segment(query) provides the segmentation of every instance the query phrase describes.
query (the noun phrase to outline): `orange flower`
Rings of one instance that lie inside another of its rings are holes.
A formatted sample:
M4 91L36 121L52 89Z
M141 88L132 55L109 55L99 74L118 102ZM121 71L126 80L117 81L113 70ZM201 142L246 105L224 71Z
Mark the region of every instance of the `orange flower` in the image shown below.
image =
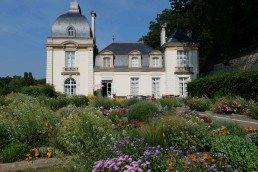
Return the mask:
M40 153L38 152L39 151L35 152L34 156L37 157L39 157Z
M202 159L207 160L212 158L212 155L211 154L207 154L202 157L204 158Z
M26 157L29 157L30 155L31 154L26 154Z
M173 170L174 170L174 167L175 163L174 165L171 161L168 166L168 169Z
M188 167L185 165L182 166L183 170L184 169Z
M215 161L215 159L211 159L211 162L214 163Z
M226 159L224 162L224 165L227 165L228 163L228 161Z
M198 163L200 161L194 156L192 157L191 158L192 162L194 162Z
M47 151L49 152L46 153L49 159L50 158L52 157L52 152Z
M29 156L28 159L30 160L34 157L31 156Z

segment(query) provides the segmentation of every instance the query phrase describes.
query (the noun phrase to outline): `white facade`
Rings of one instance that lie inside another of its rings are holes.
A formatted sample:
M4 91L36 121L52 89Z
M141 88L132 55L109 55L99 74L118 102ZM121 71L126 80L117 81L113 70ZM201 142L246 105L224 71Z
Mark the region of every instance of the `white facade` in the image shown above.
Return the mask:
M165 26L162 26L161 33L161 41L163 52L149 49L148 53L141 51L141 49L134 46L127 54L118 53L113 51L108 47L101 51L99 55L95 56L94 52L95 44L95 21L96 13L92 11L92 28L87 29L88 25L87 20L81 13L78 3L73 2L68 13L64 24L60 18L52 28L52 37L47 38L47 56L46 83L53 85L58 92L69 94L78 94L85 95L94 94L94 91L101 91L104 96L111 96L114 94L117 96L140 95L147 96L154 96L158 98L164 95L174 95L187 96L186 89L187 83L198 76L199 71L198 52L198 44L193 42L190 37L182 37L186 42L175 41L173 35L166 40L165 34ZM69 18L71 13L76 13L80 18L84 17L82 24L77 22L73 23L74 19ZM182 36L181 30L176 30L173 34L175 35L180 32ZM81 29L86 25L86 30ZM146 46L141 44L137 43L141 46ZM67 23L70 20L72 21Z

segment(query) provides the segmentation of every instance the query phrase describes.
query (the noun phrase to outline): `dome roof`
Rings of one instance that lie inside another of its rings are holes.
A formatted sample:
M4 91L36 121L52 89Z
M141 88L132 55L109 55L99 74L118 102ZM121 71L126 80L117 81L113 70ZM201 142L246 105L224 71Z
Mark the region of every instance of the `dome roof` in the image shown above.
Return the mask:
M52 37L67 38L67 37L84 38L92 38L92 34L91 29L86 17L85 16L81 14L81 10L79 4L76 2L72 2L70 6L70 8L69 12L58 17L52 27ZM71 30L73 32L68 32Z

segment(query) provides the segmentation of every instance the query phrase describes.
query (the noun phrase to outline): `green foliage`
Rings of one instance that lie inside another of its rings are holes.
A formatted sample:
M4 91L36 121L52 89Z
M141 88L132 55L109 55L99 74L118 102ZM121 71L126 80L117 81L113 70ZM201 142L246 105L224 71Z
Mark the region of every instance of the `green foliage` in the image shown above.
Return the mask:
M55 111L62 108L67 106L69 105L73 105L77 107L88 105L88 103L89 101L87 97L82 95L74 95L70 96L62 95L56 98L52 98L42 97L40 98L42 102L43 102L49 107L53 110Z
M13 162L21 159L25 159L26 155L25 157L26 154L29 150L27 146L25 145L27 144L16 143L8 145L2 152L1 155L2 162L6 163L11 162Z
M120 107L121 105L121 104L107 97L97 97L91 101L90 104L92 107L101 108L99 107L106 109L114 108L116 107Z
M111 121L113 124L117 124L122 122L122 116L119 110L112 110L107 116Z
M227 96L241 96L242 98L249 99L258 100L257 93L258 95L258 70L246 70L244 71L235 72L213 75L212 75L204 77L194 80L188 84L187 88L189 95L194 96L200 97L202 96L206 96L210 98L214 97L219 91L220 95Z
M258 6L258 1L230 0L226 2L222 0L213 1L197 0L192 1L188 0L170 0L171 8L163 10L161 14L158 14L156 20L150 22L149 32L140 39L156 49L160 49L160 26L165 23L167 23L167 37L172 33L173 28L181 27L186 31L192 30L193 39L199 43L200 59L200 67L201 73L205 72L208 70L212 69L214 63L220 62L225 63L239 53L246 49L246 47L257 44L258 36L258 27L257 22L253 17L256 13L256 6ZM248 35L242 33L253 33ZM244 21L245 25L242 24Z
M252 142L258 147L258 132L255 133L250 136Z
M88 108L80 108L77 113L70 114L62 123L57 129L56 135L56 140L58 144L63 146L64 151L72 154L78 157L75 161L80 169L76 169L76 171L88 171L85 169L91 169L93 162L101 158L109 156L109 149L116 137L116 134L110 128L111 124L110 120L99 112L87 107Z
M133 105L129 108L127 116L128 120L129 123L134 122L136 119L139 122L147 122L151 119L152 119L154 112L157 112L158 110L157 106L154 104L150 102L145 102L141 101L143 102L139 102Z
M161 98L163 99L158 99L157 102L163 107L161 108L165 108L169 110L173 109L174 107L178 107L182 106L182 102L180 102L180 100L176 98L170 98L172 99L168 98Z
M21 88L21 93L26 94L33 96L43 96L52 97L56 97L56 93L54 87L50 85L37 85L33 86L26 86Z
M198 150L199 149L203 149L209 147L210 143L210 141L209 126L200 119L198 117L192 116L188 116L185 118L174 116L171 117L167 119L166 118L162 120L163 128L163 132L165 140L169 147L170 146L174 146L179 149L187 149L193 146L196 146Z
M227 159L229 159L232 166L242 171L253 171L258 169L258 161L257 157L258 153L258 149L255 144L244 138L241 138L237 136L228 135L230 136L217 136L212 140L211 145L212 145L211 152L215 154L220 153L224 153Z
M230 120L217 119L213 121L211 125L211 129L216 129L224 126L224 127L230 132L227 134L237 136L244 138L246 137L247 131L245 130L236 123Z
M257 119L258 119L258 106L256 105L257 106L253 107L252 112L252 116L251 114L252 118Z
M163 136L163 126L160 122L158 125L153 125L155 124L151 123L144 126L144 127L139 130L139 134L143 139L144 137L145 142L149 144L151 146L157 146L159 145L164 146L165 144L165 140Z
M60 117L56 115L49 109L41 103L38 99L31 97L27 95L20 94L14 93L16 94L11 94L5 97L6 106L0 107L0 115L2 128L4 128L6 133L8 133L9 140L6 140L7 143L11 141L17 142L26 143L32 146L42 145L43 144L47 144L48 140L52 133L53 129L60 119Z
M191 110L203 111L210 110L211 105L211 101L207 98L203 97L199 98L198 97L195 97L191 98L186 101L188 106L189 106Z
M125 103L125 107L127 107L131 106L136 103L140 101L142 101L136 98L132 98L130 99L126 99Z

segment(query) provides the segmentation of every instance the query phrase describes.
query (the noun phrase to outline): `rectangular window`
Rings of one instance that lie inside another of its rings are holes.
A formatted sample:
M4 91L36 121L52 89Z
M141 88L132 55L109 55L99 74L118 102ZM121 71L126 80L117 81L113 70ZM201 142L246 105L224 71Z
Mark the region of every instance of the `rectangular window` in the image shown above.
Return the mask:
M189 51L177 51L177 66L180 67L190 67L190 64Z
M111 67L111 61L109 57L104 57L103 60L103 67Z
M152 96L153 94L155 98L159 98L160 96L160 78L152 78Z
M132 59L132 63L131 66L134 67L139 67L139 62L137 57L133 57Z
M183 97L187 96L187 83L189 80L189 78L187 77L179 77L179 92L180 96L184 96Z
M153 60L153 67L159 67L159 58L158 57L154 57Z
M130 94L133 95L139 95L139 78L131 78L130 89Z
M67 68L71 68L76 67L75 62L75 52L66 52L65 63L65 67Z

